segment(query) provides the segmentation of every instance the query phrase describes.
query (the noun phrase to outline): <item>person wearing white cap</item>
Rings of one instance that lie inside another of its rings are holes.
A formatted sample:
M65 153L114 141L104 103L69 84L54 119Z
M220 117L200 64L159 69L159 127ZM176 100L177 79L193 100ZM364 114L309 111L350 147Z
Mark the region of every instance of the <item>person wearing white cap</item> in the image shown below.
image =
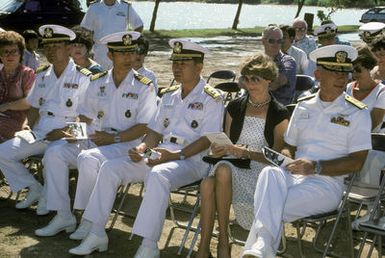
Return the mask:
M319 47L324 46L336 44L347 45L351 45L351 43L350 42L341 40L337 35L338 30L337 26L333 21L329 20L326 20L322 22L320 26L315 29L315 34L318 38Z
M109 49L108 55L113 63L113 69L91 77L91 83L86 93L87 99L80 107L79 111L81 118L89 124L90 141L85 143L81 147L77 144L67 144L54 149L45 156L46 175L48 183L48 199L47 208L51 210L58 210L58 216L64 213L73 218L67 222L76 227L76 221L70 210L70 198L68 194L68 165L78 166L79 175L75 198L74 209L82 210L86 209L80 225L76 231L70 235L71 239L84 241L78 247L71 249L70 253L78 255L86 255L97 249L102 252L108 249L108 239L104 229L117 191L107 182L112 179L103 180L103 184L95 185L104 161L122 157L127 160L128 150L139 144L141 137L146 133L146 125L156 110L156 90L151 80L131 69L136 61L137 41L141 33L133 32L119 32L108 35L101 40ZM51 223L45 228L36 230L35 234L42 236L51 236L63 230L64 223ZM144 163L137 166L139 171L143 171ZM102 190L102 195L90 194ZM59 186L65 181L65 186ZM143 181L141 175L139 181ZM109 175L114 178L113 174Z
M36 72L36 79L32 88L27 97L27 102L32 106L28 120L28 125L33 131L26 130L18 133L19 136L5 142L0 145L0 168L7 179L13 192L17 192L25 188L29 188L29 192L24 200L16 205L16 208L21 209L27 208L38 200L42 193L42 187L38 181L32 176L22 163L21 160L31 155L43 154L47 147L51 147L57 144L62 144L66 141L56 141L65 136L63 130L67 127L67 122L71 122L75 121L78 115L77 108L79 103L81 103L88 85L90 72L86 69L77 66L69 56L69 42L74 39L75 33L69 29L58 25L44 25L39 28L45 55L51 64L38 68ZM38 207L37 214L45 214L48 212Z
M362 40L363 41L368 44L371 43L373 39L383 33L383 31L385 27L385 23L379 22L370 22L364 24L359 27L359 35Z
M102 0L91 3L80 25L82 27L92 32L94 43L93 49L95 61L101 65L104 70L108 70L112 67L112 63L107 56L108 51L105 45L100 40L105 36L116 32L127 31L130 26L133 31L143 32L143 22L142 20L133 7L131 3L126 0Z
M137 145L144 133L146 125L156 109L156 93L151 81L133 70L132 66L136 59L137 38L141 35L137 32L118 32L105 37L100 41L105 43L109 49L109 56L115 65L111 70L92 76L90 85L86 92L86 97L79 107L80 120L88 124L88 130L89 140L52 147L44 156L43 163L45 173L47 209L57 211L57 214L47 226L35 231L37 236L52 236L69 227L75 228L76 220L71 211L68 191L69 177L69 167L78 167L79 175L75 203L75 209L84 209L95 183L99 167L104 160L127 155L128 149ZM79 232L70 236L71 239L78 239ZM80 235L80 239L86 237Z
M145 185L146 190L133 227L133 233L144 238L134 258L154 258L160 256L157 242L160 238L167 210L170 191L177 188L197 181L208 175L208 165L201 160L210 144L204 134L222 131L222 123L224 112L223 102L220 93L207 84L201 77L201 72L203 68L203 59L208 50L198 44L185 39L171 39L168 44L174 49L171 56L172 64L172 69L175 79L180 85L172 86L162 91L163 96L158 106L158 110L148 125L148 132L142 143L129 152L132 161L127 161L123 164L115 162L104 163L98 182L105 182L104 178L111 173L122 175L127 174L141 173L142 181L146 177ZM135 171L136 167L145 162L142 157L142 153L149 153L148 149L158 152L158 157L151 157L146 160L149 166L143 171ZM121 181L116 181L113 185L115 189Z
M348 73L353 70L352 62L357 56L357 50L350 46L338 45L331 45L323 47L311 52L310 57L317 64L316 77L320 83L320 89L318 93L306 97L297 104L284 137L285 141L285 146L281 153L295 159L285 167L267 167L263 169L259 176L254 197L254 205L255 217L243 253L241 257L260 257L267 258L274 257L279 244L284 222L291 222L300 218L335 210L340 202L345 189L343 176L360 170L371 147L370 127L371 123L370 116L365 104L351 97L344 92L348 77Z

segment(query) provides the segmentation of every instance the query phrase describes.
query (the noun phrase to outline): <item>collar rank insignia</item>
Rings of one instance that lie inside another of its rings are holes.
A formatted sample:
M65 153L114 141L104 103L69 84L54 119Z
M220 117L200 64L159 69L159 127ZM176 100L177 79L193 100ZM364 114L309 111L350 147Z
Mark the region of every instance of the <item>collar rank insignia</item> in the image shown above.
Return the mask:
M345 119L344 117L340 115L341 116L333 117L331 119L331 123L333 123L347 127L350 125L350 121L346 120Z
M169 126L170 122L168 118L165 118L163 122L163 126L166 128Z
M68 107L71 107L73 104L71 100L72 99L68 99L66 103L67 108Z
M193 120L191 123L191 127L195 129L196 128L197 128L199 124L198 123L196 120Z
M125 116L126 118L130 118L131 116L132 115L130 110L128 110L125 112Z

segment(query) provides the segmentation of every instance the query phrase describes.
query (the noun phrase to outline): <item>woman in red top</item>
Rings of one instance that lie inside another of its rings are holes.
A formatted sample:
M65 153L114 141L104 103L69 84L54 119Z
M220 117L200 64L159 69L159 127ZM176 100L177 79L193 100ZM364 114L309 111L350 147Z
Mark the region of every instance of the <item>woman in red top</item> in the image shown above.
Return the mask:
M26 112L30 107L29 103L26 101L26 97L33 84L35 78L35 74L33 70L21 64L25 45L23 37L19 34L13 31L0 32L0 59L3 64L3 66L0 71L0 142L4 142L6 140L14 137L14 133L22 129L26 118Z

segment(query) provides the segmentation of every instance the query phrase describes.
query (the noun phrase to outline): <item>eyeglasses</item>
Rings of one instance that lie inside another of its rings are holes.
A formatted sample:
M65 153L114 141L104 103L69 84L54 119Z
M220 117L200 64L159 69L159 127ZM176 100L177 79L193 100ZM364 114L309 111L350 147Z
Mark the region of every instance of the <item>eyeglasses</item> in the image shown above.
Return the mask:
M282 39L274 39L270 38L266 40L269 42L267 43L272 44L282 44Z
M246 83L250 83L255 84L259 83L262 79L261 77L255 75L249 76L245 76L243 75L239 77L239 82L241 85Z
M19 50L18 49L15 49L11 50L5 50L1 51L1 56L5 57L8 56L15 56L19 54Z
M306 28L302 27L304 28L295 28L295 31L299 32L303 32L306 31Z

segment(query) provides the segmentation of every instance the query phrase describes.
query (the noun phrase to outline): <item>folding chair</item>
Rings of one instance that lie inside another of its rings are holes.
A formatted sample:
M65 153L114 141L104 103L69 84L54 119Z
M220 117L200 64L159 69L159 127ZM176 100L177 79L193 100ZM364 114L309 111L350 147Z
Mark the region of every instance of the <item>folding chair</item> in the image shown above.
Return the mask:
M241 96L242 96L243 93L236 82L224 82L216 85L215 88L221 91L224 101L224 105L226 106L229 102Z
M346 190L341 201L336 210L329 212L315 215L300 219L292 223L296 227L297 235L297 241L300 257L305 257L304 254L302 244L302 238L304 235L307 226L315 228L316 232L314 237L312 240L312 246L317 252L322 253L322 257L326 257L326 255L330 255L336 257L340 257L342 256L329 252L329 250L335 233L342 216L346 216L347 218L348 236L349 238L351 257L354 257L353 242L350 215L350 209L348 201L348 195L352 188L356 173L353 173L349 180ZM331 220L334 219L333 227L328 238L326 245L321 247L318 245L319 235L325 225L326 225L327 221Z
M234 82L236 77L236 73L234 71L228 70L220 70L216 71L211 74L210 75L207 80L207 83L209 83L210 79L213 79L230 80L233 82Z
M316 85L315 80L313 77L306 75L301 74L297 74L296 77L295 93L294 100L293 102L296 103L298 98L305 92L310 90Z
M201 180L197 181L192 183L185 186L181 187L174 191L172 191L172 195L178 194L178 195L182 194L183 198L182 203L186 202L188 196L195 198L195 200L192 205L192 208L188 208L178 204L174 203L171 196L170 197L169 205L170 213L171 218L175 225L171 230L167 240L165 246L168 246L170 240L174 230L177 228L184 229L185 231L182 238L181 242L179 246L177 254L181 255L184 245L186 244L187 238L190 232L194 232L194 236L188 252L187 257L191 257L191 255L197 239L197 235L200 229L199 223L195 228L193 225L193 221L197 214L199 208L200 202L200 192L199 192ZM189 219L187 223L182 223L176 219L175 210L178 210L190 214Z

